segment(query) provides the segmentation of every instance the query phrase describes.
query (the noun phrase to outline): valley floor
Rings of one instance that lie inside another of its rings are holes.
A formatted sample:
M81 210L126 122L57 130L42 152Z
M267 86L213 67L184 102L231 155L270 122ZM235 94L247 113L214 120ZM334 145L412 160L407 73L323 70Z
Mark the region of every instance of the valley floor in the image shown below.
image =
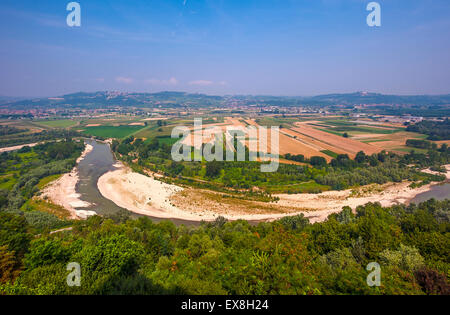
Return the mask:
M118 170L106 173L98 180L98 188L104 197L111 200L119 206L136 213L161 218L168 218L196 221L208 221L213 220L219 215L231 220L242 219L254 221L276 220L282 217L303 213L312 222L320 222L325 220L329 214L341 211L344 206L348 206L354 209L369 202L379 202L385 207L400 203L407 203L417 195L429 190L433 184L425 185L418 188L409 188L410 182L392 183L381 185L370 185L351 190L325 192L318 194L285 194L275 195L280 201L270 203L246 200L224 196L220 193L207 190L180 187L161 182L154 178L135 173L123 165L119 165ZM450 180L450 165L447 165L447 180Z

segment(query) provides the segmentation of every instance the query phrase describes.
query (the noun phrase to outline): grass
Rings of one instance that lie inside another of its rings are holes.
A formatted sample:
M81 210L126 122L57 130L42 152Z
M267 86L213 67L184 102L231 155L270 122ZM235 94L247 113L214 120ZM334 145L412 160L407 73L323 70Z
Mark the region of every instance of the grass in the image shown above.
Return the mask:
M260 117L262 118L258 118L255 120L260 126L267 127L273 127L271 126L277 127L281 125L283 125L283 127L287 127L291 124L297 121L298 121L298 119L292 118L284 118L264 117Z
M38 189L40 190L47 186L50 183L58 179L62 176L61 174L57 174L55 175L51 175L47 177L41 179L37 185Z
M178 138L164 137L159 137L157 138L160 144L166 144L171 146L172 145L178 141L179 140Z
M392 141L389 139L379 139L375 140L363 140L360 142L367 143L372 143L381 142Z
M321 150L323 151L319 151L331 157L336 158L337 158L338 154L332 151L328 150Z
M405 131L402 129L397 129L399 128L393 129L389 129L375 128L359 126L345 126L341 127L337 127L331 129L334 131L345 132L358 132L374 134L390 134L395 133L401 131Z
M322 131L341 136L345 132L352 134L370 133L375 134L391 134L405 130L402 128L390 128L388 127L380 128L344 120L324 120L317 124L313 124L314 126L323 128L316 128Z
M172 130L175 126L171 125L173 126L161 126L163 127L155 126L151 126L137 132L133 135L137 138L144 138L149 139L157 137L158 138L167 137L171 137Z
M61 219L66 219L70 217L70 213L68 210L61 206L52 203L46 200L44 200L36 198L31 198L33 199L30 199L23 205L21 209L24 211L39 211L49 213L54 215Z
M5 162L7 167L4 171L4 173L0 175L0 189L5 189L10 190L17 182L21 170L25 170L29 168L30 164L38 160L38 155L34 152L28 152L26 153L20 153L16 154L20 157L20 162L13 162L11 159Z
M1 176L0 181L0 189L3 189L8 190L12 189L15 184L16 184L17 180L14 176L14 173L12 173L5 175Z
M329 129L316 128L318 129L318 130L326 132L332 134L340 136L343 136L343 133L334 131Z
M319 184L312 180L312 181L289 185L276 185L265 187L264 188L269 192L272 194L277 193L286 193L290 194L303 193L317 193L330 190L330 186L322 185Z
M402 152L411 153L409 152L414 151L416 153L420 153L425 154L429 151L426 149L415 148L409 147L398 147L391 149L393 150Z
M83 133L86 134L106 138L116 138L120 139L125 138L139 131L146 127L142 126L134 126L123 125L119 126L106 126L86 127Z
M46 127L57 128L68 128L74 126L78 124L78 121L70 120L49 120L47 121L36 121L35 123L42 126Z

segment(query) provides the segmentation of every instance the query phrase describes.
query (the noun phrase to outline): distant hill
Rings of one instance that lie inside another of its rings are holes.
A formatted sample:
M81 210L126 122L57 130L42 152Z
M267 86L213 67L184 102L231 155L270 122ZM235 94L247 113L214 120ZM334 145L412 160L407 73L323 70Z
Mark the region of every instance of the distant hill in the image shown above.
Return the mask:
M409 96L391 95L387 95L375 93L357 92L358 93L340 94L332 94L315 96L309 99L320 103L337 104L359 105L363 104L396 105L450 105L450 94L444 95L415 95Z
M170 107L194 105L200 103L201 105L212 106L217 105L223 98L218 96L211 96L200 94L192 94L181 92L138 93L131 93L102 91L92 93L80 92L56 97L46 98L41 98L11 102L6 103L1 107L7 107L16 109L43 108L52 108L56 107L61 108L100 108L123 107L149 107L166 106L170 104Z
M24 100L13 100L5 98L0 106L16 110L34 108L91 108L136 107L146 108L161 107L217 107L221 108L230 104L268 106L324 106L345 105L349 106L362 105L379 105L381 109L386 105L389 109L393 106L408 107L418 107L423 110L430 106L447 109L450 105L450 94L444 95L420 95L412 96L386 95L374 93L361 92L342 94L333 94L304 97L260 96L214 96L202 94L194 94L182 92L135 93L101 91L91 93L81 92L55 97Z
M14 102L25 99L26 98L20 97L12 97L0 95L0 104L2 104Z

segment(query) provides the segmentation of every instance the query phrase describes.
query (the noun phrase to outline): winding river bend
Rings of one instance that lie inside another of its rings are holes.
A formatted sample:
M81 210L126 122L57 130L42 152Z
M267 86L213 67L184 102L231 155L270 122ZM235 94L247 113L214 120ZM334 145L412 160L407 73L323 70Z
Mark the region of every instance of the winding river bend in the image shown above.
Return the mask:
M115 170L115 165L117 162L112 153L109 144L104 143L86 138L85 142L93 146L92 151L79 163L77 167L79 175L79 180L76 187L76 192L81 195L80 199L91 204L91 206L82 208L86 210L94 211L100 215L108 215L117 213L120 211L127 211L132 217L136 218L141 216L120 207L110 200L103 197L98 189L97 184L99 178L107 172ZM176 224L195 225L199 225L199 222L190 221L175 219L170 220ZM154 222L164 221L164 219L150 217Z
M131 217L136 218L142 216L131 212L118 206L110 200L102 196L97 186L98 179L107 172L112 171L116 169L115 164L117 163L111 151L109 144L104 143L86 138L85 142L92 145L93 149L78 165L79 180L75 191L81 195L80 199L89 203L91 206L82 208L86 210L94 211L100 215L108 215L124 211L129 212ZM432 186L430 190L416 196L411 202L418 203L434 198L439 200L450 199L450 182L445 184ZM191 221L176 219L169 220L178 225L200 225L199 221ZM168 220L154 217L149 217L153 221L158 222ZM256 224L260 221L248 221L252 224Z

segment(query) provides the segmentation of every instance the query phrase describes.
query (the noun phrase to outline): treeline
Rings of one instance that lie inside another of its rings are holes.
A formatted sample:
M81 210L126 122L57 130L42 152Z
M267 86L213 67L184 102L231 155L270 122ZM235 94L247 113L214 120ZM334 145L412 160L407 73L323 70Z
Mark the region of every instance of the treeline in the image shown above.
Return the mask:
M447 117L444 121L433 121L425 120L420 122L413 125L409 125L406 130L412 132L416 132L428 135L428 140L438 141L443 140L450 140L450 121Z
M377 154L367 155L362 151L357 153L354 159L349 158L347 154L341 154L327 164L326 160L321 157L313 157L306 159L302 156L295 156L285 155L285 158L296 161L309 163L315 167L326 170L326 174L318 174L313 178L318 184L330 186L334 190L340 190L349 188L353 186L367 185L372 183L383 184L389 182L400 182L404 180L429 182L434 181L442 181L446 176L432 175L418 172L416 168L408 167L412 164L419 168L430 167L441 170L441 166L450 163L450 151L447 145L443 144L439 149L435 146L431 146L427 153L417 153L413 151L403 156L383 151Z
M111 149L118 154L120 158L130 164L145 168L155 172L159 172L178 181L178 182L191 185L190 179L196 180L195 185L199 185L205 188L219 190L222 188L236 192L242 192L242 190L250 190L254 187L259 187L269 191L271 186L280 187L284 185L288 185L310 180L319 173L324 171L313 169L307 166L303 166L280 164L277 172L262 173L260 169L261 162L248 162L249 158L249 153L246 149L246 162L231 161L193 162L173 162L171 155L171 147L168 143L162 142L162 139L154 138L146 142L131 137L121 141L113 141Z
M3 125L1 125L0 128L0 136L3 136L16 134L21 133L27 131L27 130L22 129L11 126Z
M59 129L54 130L44 130L40 132L32 133L25 133L14 135L4 138L0 139L0 148L25 144L29 144L37 142L46 141L57 139L65 139L83 136L76 131L71 130Z
M437 148L437 144L431 142L431 141L416 139L408 139L406 142L406 146L422 149L429 149L433 148L435 149Z
M449 117L449 109L447 104L442 105L420 106L405 106L399 107L397 103L395 106L383 105L379 105L372 108L368 108L364 109L364 113L369 113L381 115L394 116L404 116L427 117L431 118L438 117Z
M0 175L12 176L14 179L13 186L8 189L0 189L0 211L17 214L24 214L22 206L29 200L39 192L38 185L41 179L50 176L70 172L74 166L84 147L82 142L78 143L69 139L61 142L51 142L44 144L38 145L32 148L26 146L17 152L7 152L0 154ZM60 222L53 216L39 212L32 213L25 213L25 217L36 225L42 226L44 221L52 220L56 222Z
M450 294L449 276L450 262L449 250L450 238L450 201L429 201L419 205L383 207L376 203L358 207L355 214L348 207L339 213L330 215L325 222L312 224L303 215L285 218L271 223L264 222L254 226L245 221L228 222L220 217L214 222L204 223L199 227L176 226L168 221L156 224L146 217L128 221L127 217L103 218L97 216L75 223L73 230L35 238L29 231L29 226L22 216L0 212L0 294L145 294L232 294L236 295L297 294L414 294ZM69 262L78 262L81 268L81 286L68 287L66 280L68 275L67 266ZM366 268L371 261L380 264L381 279L380 286L369 286L366 281L369 272Z

